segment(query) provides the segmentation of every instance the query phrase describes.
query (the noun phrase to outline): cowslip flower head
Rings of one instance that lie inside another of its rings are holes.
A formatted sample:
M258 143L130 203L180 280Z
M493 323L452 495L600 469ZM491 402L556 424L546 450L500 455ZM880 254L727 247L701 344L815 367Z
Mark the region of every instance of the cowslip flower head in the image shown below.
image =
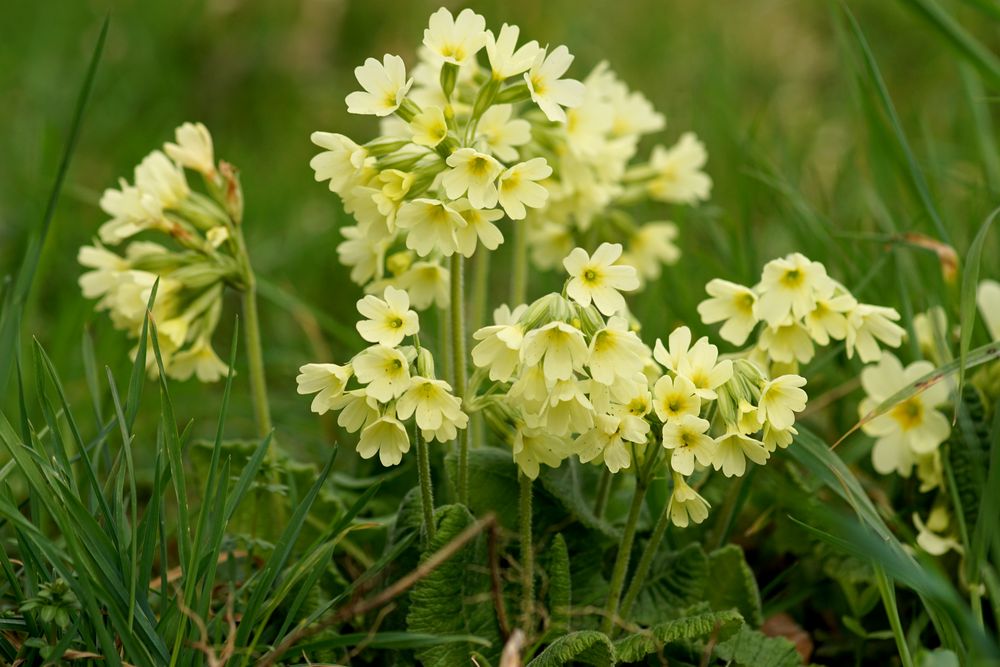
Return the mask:
M445 422L455 424L462 420L461 402L452 393L451 386L445 381L416 376L411 379L409 387L397 401L396 412L399 419L405 420L415 415L417 425L424 433L435 433L440 430Z
M664 375L657 380L653 389L653 407L660 420L664 422L671 422L678 421L688 416L698 416L701 405L701 400L697 393L695 385L686 377L679 375L675 377Z
M492 72L492 77L496 80L503 80L521 73L529 69L533 64L539 49L538 43L533 40L517 48L517 42L519 35L519 27L504 23L496 37L492 31L487 31L486 48Z
M641 226L631 236L622 257L622 262L634 266L641 277L647 280L656 280L661 276L663 265L670 265L676 263L681 254L679 249L674 242L678 234L677 226L670 222L649 222Z
M316 394L311 405L311 411L321 415L334 408L334 401L343 394L347 383L353 374L353 368L350 364L343 366L335 364L322 364L312 363L301 366L297 378L297 390L300 395Z
M367 394L384 404L403 394L410 385L409 362L400 350L377 344L368 348L355 357L353 364L355 375L360 383L366 385Z
M770 454L765 446L759 441L752 438L736 429L731 427L726 434L718 439L712 462L713 467L717 470L721 470L726 477L741 476L745 473L747 459L759 465L765 464Z
M346 98L349 113L383 117L394 113L403 102L413 82L413 78L407 79L405 65L402 59L398 56L386 54L381 62L373 58L368 58L363 65L355 68L355 76L364 90L350 93Z
M164 209L175 208L191 194L183 169L159 150L155 150L145 157L135 169L135 185L141 193L152 195L160 207Z
M445 62L460 66L474 61L476 53L486 45L485 18L466 7L455 18L447 8L442 7L431 15L428 27L424 31L423 44L434 54Z
M785 431L793 426L795 419L795 413L800 412L806 407L807 395L801 387L805 386L806 379L797 375L782 375L767 382L762 389L757 407L759 423L766 423L778 431Z
M457 230L467 226L465 219L449 205L436 199L418 198L402 203L396 217L396 227L408 231L405 244L423 258L435 251L449 257L458 250Z
M580 81L561 78L569 68L574 59L565 46L561 45L547 53L545 49L539 50L529 72L524 74L532 99L550 121L564 123L567 119L564 108L578 107L584 101L585 87Z
M171 360L167 369L167 374L173 379L185 381L195 376L202 382L215 382L226 376L229 372L229 366L219 358L210 341L203 337L197 339L190 347L171 356Z
M396 347L408 336L415 335L419 330L419 319L417 313L409 309L410 303L408 294L403 290L387 286L384 293L384 300L369 294L357 302L358 312L367 319L357 322L356 327L363 339L371 343L376 343L389 347Z
M669 510L672 524L683 529L691 523L700 524L708 517L710 504L691 487L686 482L683 477L675 473L673 477L673 491L669 503Z
M669 334L667 348L658 338L654 346L654 359L664 367L690 380L700 398L708 400L716 398L716 389L729 380L733 373L732 360L718 360L718 348L703 337L691 344L692 333L688 327L682 325Z
M384 415L363 429L356 449L363 459L373 458L377 453L381 464L386 467L396 465L401 462L403 454L410 450L410 441L404 425L392 416Z
M526 207L537 209L543 207L549 196L548 190L537 182L548 178L552 173L552 169L544 158L538 157L516 164L505 170L499 175L497 185L498 200L508 217L514 220L523 220L527 214Z
M651 198L670 203L693 204L708 199L712 184L711 179L702 170L707 160L707 152L704 146L692 132L683 134L677 144L669 149L658 146L654 147L650 157L650 165L655 174L646 186Z
M537 478L542 464L552 467L557 467L569 454L569 449L565 440L552 434L541 428L534 428L523 426L515 431L513 442L513 459L524 475L533 480Z
M877 439L872 451L872 464L881 475L896 472L904 477L909 477L918 457L934 453L952 432L949 421L937 408L948 399L948 390L944 383L937 383L897 404L887 412L864 424L861 430ZM866 367L861 374L861 382L868 396L859 404L859 414L863 418L884 400L934 370L934 365L926 361L917 361L904 368L899 360L891 353L884 353L877 364Z
M810 260L800 253L794 253L785 257L770 261L764 267L759 288L760 296L756 304L755 315L773 327L783 325L790 315L800 320L815 308L817 296L826 296L832 293L835 287L833 282L827 275L825 267L821 263Z
M723 339L735 345L743 345L759 321L755 311L757 296L750 288L723 279L713 279L706 286L706 292L712 297L700 303L697 308L704 324L724 323L719 332Z
M369 155L367 150L342 134L316 131L311 134L311 142L325 150L312 158L309 165L314 171L316 182L329 181L329 190L339 194L347 194L350 189L360 183L365 182L375 174L375 157Z
M623 317L611 316L604 327L595 332L590 342L588 364L592 379L604 385L612 385L619 379L630 379L643 370L649 351L636 334L629 330L628 323Z
M696 415L686 414L676 420L667 422L663 427L662 440L662 447L672 451L670 465L673 470L682 475L691 475L694 471L695 459L701 466L707 466L712 463L716 447L716 441L706 433L710 425L708 421L700 418Z
M479 368L489 368L489 376L492 381L506 382L510 379L519 364L521 347L524 337L523 328L517 323L521 316L527 309L527 305L523 304L511 311L507 305L499 306L494 312L494 325L484 327L473 333L473 338L479 342L472 350L473 363Z
M531 140L531 124L526 120L518 118L511 119L513 112L513 106L509 104L493 105L483 113L476 128L479 141L484 144L486 149L499 159L508 162L512 162L518 160L518 152L516 147L526 144Z
M567 294L575 301L584 307L589 306L592 301L599 311L606 316L613 315L625 309L625 300L619 291L630 291L639 288L639 280L634 267L616 264L622 253L622 244L602 243L591 257L583 248L576 248L563 260L563 264L571 279L567 285Z
M502 232L493 223L503 217L503 213L496 209L476 209L468 200L463 198L451 203L452 208L460 214L466 222L466 226L456 230L456 237L458 250L464 257L471 257L475 252L477 247L480 243L488 250L495 250L504 240Z
M166 143L164 149L167 155L177 163L185 167L199 172L209 179L214 179L216 174L212 137L204 124L186 122L176 129L175 134L176 143Z
M459 148L445 160L450 169L443 174L441 182L449 198L456 199L467 193L469 202L476 208L490 208L496 205L498 197L495 181L504 168L494 157L471 148Z
M435 147L447 137L448 131L447 123L442 108L435 106L428 106L418 113L414 117L409 123L412 134L413 143L431 148Z
M891 347L899 347L905 334L905 329L894 323L901 318L895 309L866 304L858 304L849 315L845 342L848 359L856 352L863 363L877 362L883 355L879 342Z
M521 360L524 365L532 366L541 362L544 375L549 382L571 379L574 372L581 369L587 360L588 350L584 337L580 330L563 322L556 321L534 330L525 336L521 349Z

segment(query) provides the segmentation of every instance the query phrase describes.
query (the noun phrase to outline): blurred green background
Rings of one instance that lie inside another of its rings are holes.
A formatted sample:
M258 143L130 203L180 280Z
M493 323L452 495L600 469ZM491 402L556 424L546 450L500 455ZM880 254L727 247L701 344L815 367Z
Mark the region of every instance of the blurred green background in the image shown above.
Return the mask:
M111 12L111 29L84 127L45 251L26 328L47 347L77 400L84 400L80 333L89 325L97 345L98 360L111 366L123 383L127 370L124 337L78 293L76 253L105 218L95 204L100 193L187 120L203 120L214 133L217 154L242 169L251 252L259 273L351 329L358 290L336 262L337 227L344 219L338 200L311 177L309 133L316 130L343 132L363 142L377 131L373 119L347 115L343 99L355 86L352 69L367 57L396 52L412 63L428 16L441 2L176 0L121 2L5 2L0 44L0 275L15 271L30 232L37 227L54 177L79 86L105 12ZM694 130L707 144L715 187L710 202L695 211L650 208L650 219L674 218L681 223L683 259L634 303L649 340L682 320L704 331L694 310L708 279L718 276L752 283L766 259L797 249L821 260L863 299L911 311L954 299L958 289L943 282L935 255L908 245L886 262L890 229L938 236L907 184L904 163L863 76L856 45L846 33L839 5L818 0L664 1L496 0L471 4L495 28L505 21L519 24L525 37L551 44L566 43L577 58L571 73L581 78L603 58L668 117L668 127L656 140L671 144L683 131ZM903 0L854 0L848 3L868 37L954 247L961 257L982 220L997 203L996 145L973 116L997 117L997 98L965 71L946 41ZM325 334L305 309L294 313L265 300L262 305L272 404L284 444L314 457L329 439L295 391L296 368L307 361L345 359L351 343ZM202 420L198 430L211 431L222 386L202 387L193 381L174 387L179 416ZM955 1L945 5L971 33L995 50L1000 41L993 0ZM252 417L245 384L237 382L229 435L252 435ZM854 406L849 399L814 425L833 437L849 423ZM841 359L817 372L814 395L858 369ZM998 243L987 247L984 274L996 276ZM216 344L224 357L228 339L224 326Z

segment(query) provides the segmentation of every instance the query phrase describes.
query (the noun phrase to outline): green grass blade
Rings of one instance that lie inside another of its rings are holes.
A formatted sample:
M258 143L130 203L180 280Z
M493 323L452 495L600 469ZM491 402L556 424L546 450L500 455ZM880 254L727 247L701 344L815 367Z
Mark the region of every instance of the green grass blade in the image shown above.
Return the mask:
M4 403L11 362L16 352L16 340L25 305L31 288L71 160L77 145L85 109L91 92L98 65L102 55L108 30L110 17L108 15L104 20L81 88L75 106L69 132L53 187L50 192L40 229L29 244L7 302L0 316L0 404Z
M933 0L906 0L905 4L930 25L964 58L973 65L995 86L1000 85L1000 59L962 27L960 23Z
M904 157L910 181L926 214L931 220L941 240L950 244L950 237L931 195L926 179L905 136L901 122L869 44L857 20L845 3L842 7L856 41L860 48L869 80L876 91L882 110L890 122L896 142Z
M961 396L964 385L970 348L976 316L976 295L983 251L987 237L993 222L1000 212L1000 208L996 208L986 219L980 227L967 253L962 278L960 301L960 327L959 372L958 395Z
M243 620L240 625L237 636L237 646L246 646L250 637L252 625L256 625L258 612L262 609L266 598L290 555L310 509L332 468L338 449L334 448L333 452L311 488L297 508L275 545L271 555L256 581L253 592L244 612ZM243 664L247 664L253 649L260 637L259 632L251 643Z
M124 412L113 376L110 368L106 368L107 379L110 388L114 406L121 432L122 442L122 450L125 460L125 471L129 484L129 515L127 527L133 530L138 524L138 505L135 475L135 468L132 456L132 451L133 438L130 434ZM138 544L134 534L130 534L128 541L129 549L129 567L128 572L129 598L129 629L131 630L135 612L135 604L137 600L137 580L135 575L138 571Z

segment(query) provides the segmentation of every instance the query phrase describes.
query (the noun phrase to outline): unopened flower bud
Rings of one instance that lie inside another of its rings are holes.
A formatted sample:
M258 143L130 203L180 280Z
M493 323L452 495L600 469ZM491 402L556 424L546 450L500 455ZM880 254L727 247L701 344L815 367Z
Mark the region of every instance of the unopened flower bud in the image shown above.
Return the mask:
M222 161L220 164L220 172L222 176L224 185L224 203L226 211L234 223L238 225L241 224L244 210L244 200L238 170L228 162Z

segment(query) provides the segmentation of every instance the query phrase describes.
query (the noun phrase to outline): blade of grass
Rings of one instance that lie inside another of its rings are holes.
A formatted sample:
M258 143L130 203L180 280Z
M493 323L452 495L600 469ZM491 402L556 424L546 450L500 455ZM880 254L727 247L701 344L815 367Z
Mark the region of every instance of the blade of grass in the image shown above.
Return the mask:
M960 23L933 0L905 0L905 4L937 31L959 54L974 66L995 86L1000 85L1000 59L962 27Z
M84 114L104 47L109 26L110 16L105 16L75 105L69 132L54 183L50 193L39 231L30 241L17 275L16 283L10 289L9 299L0 315L0 404L4 403L11 362L15 355L17 334L31 288L71 160L77 144Z
M1000 212L1000 208L996 208L986 219L980 227L970 247L966 256L962 277L960 300L960 335L958 395L961 396L964 385L970 348L976 316L976 293L978 285L981 262L987 236L995 219Z
M950 235L934 203L925 177L906 138L901 122L869 44L857 20L846 4L842 2L841 6L861 52L868 77L877 94L882 110L889 120L898 147L904 156L910 183L914 189L925 212L931 220L941 240L950 244Z

